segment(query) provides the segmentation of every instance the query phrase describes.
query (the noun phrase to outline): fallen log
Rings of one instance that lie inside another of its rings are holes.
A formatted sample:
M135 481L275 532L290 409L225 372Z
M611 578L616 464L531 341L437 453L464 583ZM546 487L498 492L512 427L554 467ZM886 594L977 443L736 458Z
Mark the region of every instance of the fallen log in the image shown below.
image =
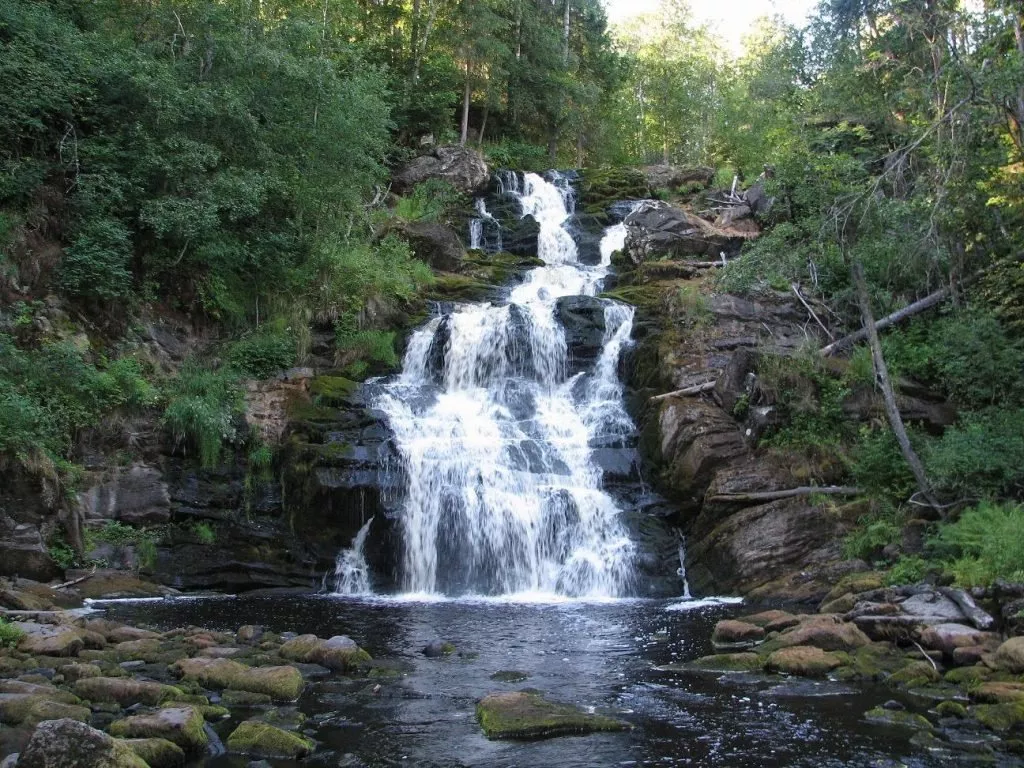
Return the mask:
M880 330L906 319L940 303L950 295L951 289L947 287L933 293L928 296L876 321L875 329ZM864 327L820 349L819 353L822 357L827 357L839 352L868 337L868 332Z
M856 495L862 492L860 488L849 486L806 486L777 491L730 494L717 494L706 498L704 502L716 502L720 503L737 502L754 502L771 501L802 496L818 494L841 495Z
M673 397L691 396L714 389L717 380L711 380L697 385L650 397L648 401L653 402L659 401Z

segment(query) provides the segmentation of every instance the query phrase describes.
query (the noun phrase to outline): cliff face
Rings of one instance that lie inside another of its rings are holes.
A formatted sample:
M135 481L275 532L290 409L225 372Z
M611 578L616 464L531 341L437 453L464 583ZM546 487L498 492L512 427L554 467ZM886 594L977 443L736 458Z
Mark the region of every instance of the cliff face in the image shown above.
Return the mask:
M716 264L702 259L716 249L726 254L738 250L741 236L702 221L700 226L685 226L698 218L694 214L663 205L627 217L628 234L623 251L616 257L619 284L607 294L637 305L636 345L628 372L646 469L656 487L678 506L677 523L687 536L687 574L695 593L737 593L756 596L808 598L821 595L842 573L864 564L843 562L842 537L866 508L843 493L780 493L803 488L842 485L847 478L843 459L829 450L768 439L802 410L819 412L829 397L839 420L851 424L879 417L879 399L868 385L849 384L842 361L819 362L814 352L828 341L794 294L775 290L750 299L715 291ZM940 399L907 385L899 398L907 418L927 424L949 424L954 414ZM748 234L757 226L748 218L741 229ZM785 406L783 399L803 401ZM679 225L666 230L666 220Z

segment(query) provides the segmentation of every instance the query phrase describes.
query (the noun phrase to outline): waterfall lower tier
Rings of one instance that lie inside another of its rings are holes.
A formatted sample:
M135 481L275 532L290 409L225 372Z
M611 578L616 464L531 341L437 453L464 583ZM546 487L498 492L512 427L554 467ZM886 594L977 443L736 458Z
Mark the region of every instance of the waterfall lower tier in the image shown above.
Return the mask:
M609 227L600 265L582 265L567 225L573 206L573 190L565 178L553 172L547 179L529 174L501 177L502 192L517 199L521 216L531 215L539 224L537 255L546 265L532 270L510 293L507 303L461 305L431 320L410 338L401 374L383 383L373 405L385 413L392 430L404 489L398 506L403 543L401 583L404 591L422 593L507 595L527 592L576 597L615 597L631 593L636 553L616 501L603 486L603 472L594 459L595 449L613 449L629 439L635 428L624 408L617 368L623 351L630 343L633 308L594 297L607 273L611 250L624 233ZM581 365L567 339L566 321L584 317L589 325L578 333L595 352ZM487 207L477 205L482 220Z

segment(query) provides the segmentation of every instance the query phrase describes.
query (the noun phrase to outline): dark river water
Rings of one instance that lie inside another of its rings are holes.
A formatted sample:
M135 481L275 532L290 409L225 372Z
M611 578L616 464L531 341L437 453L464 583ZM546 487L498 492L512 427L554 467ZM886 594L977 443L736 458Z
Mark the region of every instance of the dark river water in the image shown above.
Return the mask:
M308 716L304 729L319 742L318 751L302 765L359 766L714 766L922 766L954 764L910 742L910 732L867 724L862 713L893 696L890 691L749 675L696 674L663 668L712 652L708 640L714 622L739 610L726 604L678 611L664 601L625 601L536 605L486 601L412 602L310 596L231 598L108 605L109 616L165 628L190 624L231 631L251 622L277 632L348 634L376 658L404 671L404 676L354 680L337 676L310 683L297 706ZM546 696L619 717L633 723L633 731L527 742L490 742L475 721L475 702L491 691L525 689L541 690ZM459 653L443 659L426 658L420 650L438 637L456 644ZM518 683L495 682L491 675L512 669L529 676ZM245 759L222 757L207 760L210 766L244 766ZM231 721L217 726L223 739L234 725Z

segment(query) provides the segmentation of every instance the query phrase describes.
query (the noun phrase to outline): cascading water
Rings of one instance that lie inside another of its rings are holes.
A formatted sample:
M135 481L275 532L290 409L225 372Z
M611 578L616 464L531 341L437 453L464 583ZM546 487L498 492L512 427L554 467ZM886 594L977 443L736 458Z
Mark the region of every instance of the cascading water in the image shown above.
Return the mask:
M474 206L478 215L469 221L470 249L477 249L492 252L498 252L502 250L503 246L500 225L487 209L485 200L477 197Z
M405 355L402 374L384 385L374 404L388 416L406 485L400 513L404 547L402 585L407 592L504 595L530 593L579 597L613 597L629 593L635 548L627 534L616 502L602 487L602 471L592 458L592 446L622 441L634 428L624 409L616 365L632 331L633 308L605 300L603 349L592 369L567 376L569 350L559 315L559 298L595 295L608 270L608 258L595 267L579 263L575 241L565 227L573 208L573 190L565 178L552 172L548 180L529 172L521 179L508 173L499 178L499 189L518 200L522 216L532 215L539 224L537 255L546 265L535 269L510 294L508 303L461 305L414 332Z
M366 595L371 594L370 570L364 554L365 542L374 519L372 516L360 529L353 540L350 547L339 552L335 565L333 593L340 595Z

